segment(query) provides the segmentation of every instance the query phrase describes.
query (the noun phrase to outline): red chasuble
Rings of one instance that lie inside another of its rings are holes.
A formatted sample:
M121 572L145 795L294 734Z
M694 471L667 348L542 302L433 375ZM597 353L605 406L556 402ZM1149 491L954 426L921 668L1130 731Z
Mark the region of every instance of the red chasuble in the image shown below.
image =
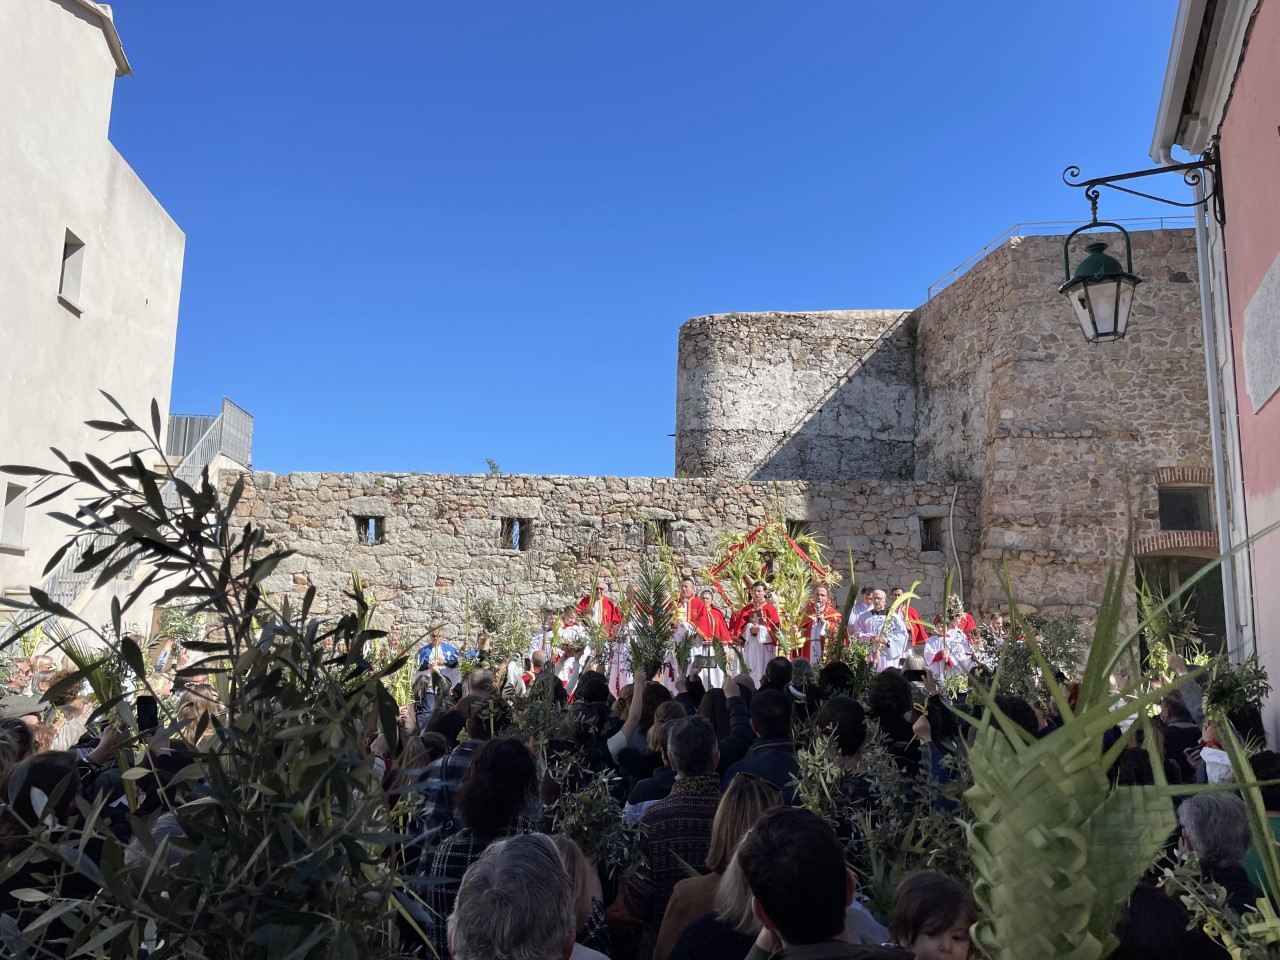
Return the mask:
M607 595L600 596L602 621L600 625L608 636L614 636L622 622L622 614L618 607ZM594 602L590 596L585 596L577 603L577 612L579 617L594 616Z
M712 607L708 609L712 625L712 637L724 644L728 644L736 642L730 633L729 628L724 615L719 609Z
M680 600L680 604L682 621L689 622L696 629L700 636L707 638L712 637L714 629L712 621L705 604L699 597L693 597L687 600Z
M769 628L772 644L776 644L778 630L780 625L779 613L771 603L757 604L753 602L735 613L729 625L730 634L736 638L740 638L743 630L747 625L752 614L758 612L762 615L763 624Z
M841 616L840 611L834 606L828 603L824 611L819 614L813 601L809 602L801 626L801 633L804 638L804 642L798 650L792 654L792 659L802 657L812 662L811 635L816 620L820 617L826 622L826 633L820 640L824 645L834 642L839 628Z

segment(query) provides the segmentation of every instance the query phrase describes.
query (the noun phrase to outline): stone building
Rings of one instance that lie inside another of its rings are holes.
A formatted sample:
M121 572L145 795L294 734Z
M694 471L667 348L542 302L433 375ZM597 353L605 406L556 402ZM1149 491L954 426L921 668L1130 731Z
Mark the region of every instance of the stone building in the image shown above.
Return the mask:
M94 413L111 416L98 390L107 391L144 423L153 398L167 412L170 395L185 244L183 233L108 139L115 82L131 72L108 7L88 0L6 0L0 4L0 194L4 211L0 244L0 464L48 464L52 445L72 453L88 449L108 461L129 448L129 440L115 436L104 441L82 421ZM72 497L61 497L41 509L27 509L31 478L0 475L0 595L21 598L40 577L46 561L65 540L68 527L46 515L51 511L76 512ZM85 615L106 618L101 608Z
M366 575L391 625L413 636L440 621L450 636L460 634L468 598L504 590L534 607L552 607L572 600L572 586L611 564L625 581L662 536L687 570L709 566L719 535L752 527L772 511L818 535L847 584L850 556L858 584L905 585L920 579L926 617L938 609L947 566L980 614L1004 604L999 570L1005 561L1027 609L1090 615L1096 608L1109 565L1121 559L1132 528L1138 551L1160 571L1216 553L1216 535L1209 530L1172 532L1162 491L1188 491L1192 506L1210 478L1194 245L1190 230L1135 233L1135 270L1144 278L1127 341L1102 347L1085 344L1055 287L1061 282L1062 237L1011 238L919 309L713 315L690 320L679 331L675 478L393 474L250 474L240 512L257 519L270 537L298 551L267 580L268 589L300 593L315 585L321 604L335 608L354 568Z

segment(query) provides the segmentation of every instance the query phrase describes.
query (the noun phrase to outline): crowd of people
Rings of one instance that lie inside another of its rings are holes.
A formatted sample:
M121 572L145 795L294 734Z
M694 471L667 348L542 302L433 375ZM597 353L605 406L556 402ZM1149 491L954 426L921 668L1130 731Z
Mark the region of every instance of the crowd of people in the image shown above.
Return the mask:
M817 583L795 629L796 641L788 644L779 610L772 601L770 586L762 580L752 583L749 602L733 610L718 604L713 590L699 589L693 577L683 577L674 607L678 612L672 650L660 680L672 689L677 675L692 666L708 686L718 686L726 670L761 677L769 660L780 655L818 665L826 660L844 617L831 600L830 587ZM882 589L866 586L851 609L846 639L863 647L876 670L903 665L908 657L919 657L938 680L963 675L979 663L989 662L996 651L987 649L973 619L953 595L934 619L926 622L915 607L902 600L904 588ZM529 656L522 668L514 662L507 667L518 689L549 663L571 693L584 670L592 667L605 673L615 696L633 679L627 639L636 627L609 596L603 579L576 604L545 618L542 628L531 638ZM676 663L675 650L686 644L692 653L689 664ZM581 621L599 625L593 636L605 639L593 645L592 634ZM436 656L437 637L426 649L426 657Z
M409 840L396 853L398 868L419 895L414 920L427 937L419 955L471 960L566 957L659 960L891 958L958 960L979 955L970 933L981 914L967 877L918 868L898 878L888 907L868 901L868 826L883 814L883 787L867 764L870 749L881 750L921 802L952 810L959 802L941 789L954 774L948 759L962 755L981 702L948 693L946 678L981 670L986 651L972 618L951 605L931 624L906 603L891 611L892 592L869 587L854 610L850 635L861 639L872 667L870 683L861 688L849 664L833 657L831 643L842 622L824 586L816 589L802 628L804 644L783 655L778 651L778 618L764 583L755 585L751 604L726 616L685 580L679 629L725 644L738 659L717 673L703 660L635 677L618 643L594 658L578 616L625 637L619 609L599 588L533 638L524 662L491 663L447 653L438 636L423 649L412 702L400 709L400 737L373 736L367 744L388 793L405 818ZM187 766L222 706L209 678L174 670L186 655L163 640L151 646L148 665L173 701L174 724L159 723L143 777L128 791L116 758L126 731L97 721L87 689L61 681L73 671L51 651L13 661L0 712L0 837L7 865L0 873L0 913L28 922L44 907L22 891L62 882L62 895L93 896L93 878L73 869L57 881L20 857L27 834L41 823L74 821L77 796L106 796L110 829L126 842L135 818L154 816L153 832L182 832L172 810L187 798L173 773ZM1229 792L1191 795L1178 807L1179 835L1169 843L1193 855L1202 880L1223 886L1233 908L1250 910L1261 891L1243 802ZM1210 956L1213 948L1177 898L1157 888L1154 874L1137 889L1118 926L1121 958ZM1189 678L1163 702L1156 748L1170 782L1209 781L1205 753L1216 748L1216 730L1204 721L1198 685ZM592 776L604 776L619 810L627 866L557 829L566 794ZM820 737L839 765L840 815L825 817L803 805L801 753ZM1116 727L1107 742L1130 739L1110 773L1117 788L1155 781L1148 744ZM997 695L993 701L1035 738L1061 723L1053 708ZM548 704L556 720L541 743L520 726L517 715L532 701ZM1263 750L1252 759L1261 780L1280 777L1280 756ZM134 839L127 849L141 863L154 854ZM1280 787L1264 793L1280 824ZM156 709L138 696L139 726Z

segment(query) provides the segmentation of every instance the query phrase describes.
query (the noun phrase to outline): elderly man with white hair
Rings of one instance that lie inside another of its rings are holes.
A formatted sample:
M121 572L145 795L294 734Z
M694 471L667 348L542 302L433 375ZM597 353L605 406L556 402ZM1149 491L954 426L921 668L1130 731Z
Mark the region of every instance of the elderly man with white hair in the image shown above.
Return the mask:
M543 834L527 834L492 843L466 873L459 888L455 905L447 923L449 950L453 960L567 960L572 957L599 958L602 954L575 945L575 922L572 884L553 841Z
M1202 793L1186 797L1178 808L1178 818L1183 845L1199 859L1202 881L1219 885L1227 891L1229 905L1238 912L1256 909L1256 901L1263 894L1250 880L1243 864L1252 840L1245 804L1238 795L1223 793Z

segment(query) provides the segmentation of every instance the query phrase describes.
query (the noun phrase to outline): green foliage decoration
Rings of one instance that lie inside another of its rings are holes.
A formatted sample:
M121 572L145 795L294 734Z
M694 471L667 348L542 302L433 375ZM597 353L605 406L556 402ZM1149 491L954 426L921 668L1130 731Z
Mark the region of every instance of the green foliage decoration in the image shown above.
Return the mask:
M140 448L109 463L90 455L76 461L55 450L63 469L15 468L82 495L80 515L62 517L75 538L104 538L81 565L117 571L140 559L143 572L126 596L113 600L109 630L96 628L37 589L30 604L13 603L28 620L10 644L52 619L74 625L73 633L145 678L142 651L121 625L144 592L161 589L161 605L180 602L209 621L206 635L187 644L193 660L178 677L212 673L223 692L223 710L201 721L195 761L176 778L186 796L166 797L160 812L133 820L135 841L153 856L141 868L128 865L122 844L104 824L104 795L93 803L81 799L77 822L31 834L24 855L66 862L66 849L101 850L96 857L78 856L75 869L101 887L92 899L53 895L59 920L4 929L6 956L134 958L145 948L149 960L307 960L413 956L423 942L405 906L415 897L394 870L396 835L378 772L363 745L380 730L396 743L395 701L386 688L386 678L405 663L403 656L376 668L366 653L381 634L370 626L372 609L360 590L354 591L354 608L327 620L312 614L313 589L296 605L271 603L262 584L290 553L269 543L261 529L235 512L247 481L243 477L222 497L206 472L193 485L176 478L164 457L160 413L153 401L150 430L140 426L109 396L121 418L89 425L140 440ZM127 718L129 730L138 730L132 705L121 691L95 685L98 715ZM118 753L127 783L147 771L132 764L146 744L136 735ZM79 652L79 667L70 682L89 681L104 659ZM162 839L153 832L158 816L172 816L181 834ZM22 864L11 856L0 869L5 875ZM69 655L75 646L57 640Z

